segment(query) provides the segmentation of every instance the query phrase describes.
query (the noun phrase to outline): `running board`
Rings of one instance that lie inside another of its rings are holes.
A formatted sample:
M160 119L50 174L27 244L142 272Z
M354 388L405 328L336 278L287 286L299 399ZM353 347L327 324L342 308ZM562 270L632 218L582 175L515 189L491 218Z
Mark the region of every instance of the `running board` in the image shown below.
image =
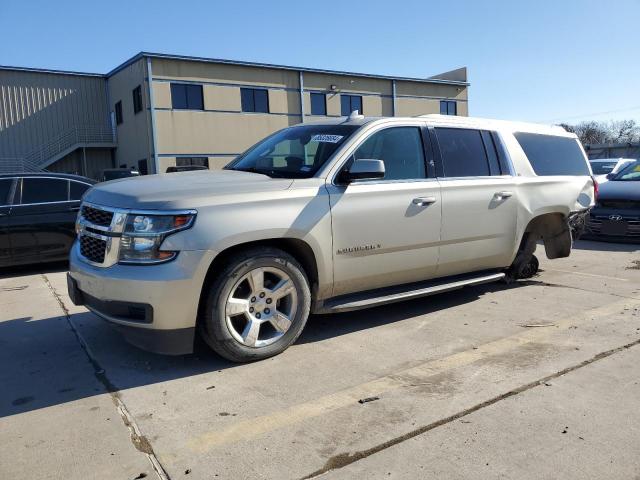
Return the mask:
M387 289L360 293L329 299L318 309L317 313L333 313L349 311L378 306L427 296L462 288L468 286L478 285L498 281L505 277L505 273L486 273L481 274L461 275L426 282L416 283L406 286L394 287Z

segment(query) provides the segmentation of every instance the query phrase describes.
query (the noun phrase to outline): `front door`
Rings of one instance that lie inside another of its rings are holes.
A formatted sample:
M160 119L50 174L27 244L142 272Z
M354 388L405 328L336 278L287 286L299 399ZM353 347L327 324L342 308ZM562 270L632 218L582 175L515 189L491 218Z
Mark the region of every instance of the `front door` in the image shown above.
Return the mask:
M496 135L490 132L463 128L436 128L432 132L442 196L442 223L440 256L438 276L445 276L487 269L506 267L511 263L515 239L517 212L517 191L515 178L511 173Z
M74 225L77 212L78 202L69 202L69 180L60 178L40 177L23 177L20 191L21 195L15 198L20 200L12 209L9 219L9 226L12 252L15 263L32 263L40 261L53 261L65 259L74 238Z
M333 235L334 283L334 295L339 295L427 279L435 275L438 261L438 243L440 239L440 187L436 178L428 178L425 157L425 140L421 128L415 125L385 128L372 132L356 149L351 159L376 159L384 161L386 173L382 180L356 181L346 185L327 184L330 195Z

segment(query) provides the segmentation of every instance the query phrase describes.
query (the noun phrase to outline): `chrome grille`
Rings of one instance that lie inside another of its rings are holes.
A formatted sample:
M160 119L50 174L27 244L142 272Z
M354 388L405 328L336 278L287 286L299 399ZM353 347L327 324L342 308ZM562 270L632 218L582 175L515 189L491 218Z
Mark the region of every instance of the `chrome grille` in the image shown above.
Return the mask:
M586 223L586 232L600 236L603 222L610 220L608 215L603 216L591 216ZM626 218L623 215L622 221L625 221L627 226L625 237L640 237L640 218L636 217Z
M86 205L83 205L81 209L81 216L91 224L97 225L105 227L109 227L113 218L113 212L94 208Z
M95 263L104 263L107 241L88 235L82 235L79 237L80 249L80 253L88 260Z

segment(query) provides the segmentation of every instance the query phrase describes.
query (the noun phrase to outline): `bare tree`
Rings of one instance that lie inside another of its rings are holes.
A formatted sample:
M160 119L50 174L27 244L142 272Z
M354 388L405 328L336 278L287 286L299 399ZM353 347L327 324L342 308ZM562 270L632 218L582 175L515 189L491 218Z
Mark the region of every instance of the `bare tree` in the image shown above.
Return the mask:
M603 122L595 121L586 121L575 125L565 124L560 124L565 130L576 134L583 144L598 144L615 143L640 142L640 125L634 120L620 120L618 121Z

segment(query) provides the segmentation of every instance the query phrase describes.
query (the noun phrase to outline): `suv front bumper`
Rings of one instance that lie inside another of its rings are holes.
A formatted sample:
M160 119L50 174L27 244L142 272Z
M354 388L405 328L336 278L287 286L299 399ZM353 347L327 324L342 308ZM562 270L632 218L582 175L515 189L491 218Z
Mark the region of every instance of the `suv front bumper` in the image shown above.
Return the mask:
M80 258L77 241L70 252L70 271L67 276L68 294L75 305L83 305L116 327L128 342L142 349L162 354L177 355L191 353L193 349L198 308L202 286L211 260L207 251L183 251L171 262L154 265L115 265L105 268L90 265Z

